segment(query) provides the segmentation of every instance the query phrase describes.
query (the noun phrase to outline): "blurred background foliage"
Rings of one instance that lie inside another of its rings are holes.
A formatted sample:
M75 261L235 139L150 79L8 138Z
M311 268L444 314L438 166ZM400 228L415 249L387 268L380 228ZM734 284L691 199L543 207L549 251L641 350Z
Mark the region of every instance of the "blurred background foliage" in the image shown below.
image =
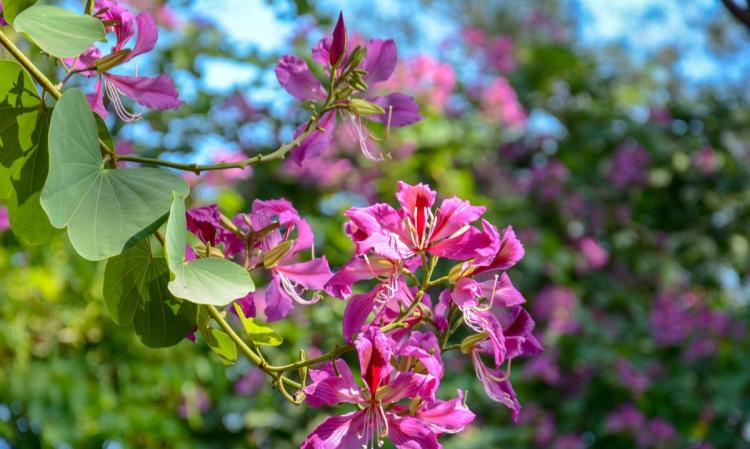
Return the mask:
M299 169L286 162L190 180L196 205L217 201L228 216L248 208L254 198L288 197L314 227L317 249L339 267L353 250L342 230L343 210L375 201L392 201L397 180L429 183L444 197L455 195L488 206L488 219L499 226L514 225L528 253L512 277L526 297L547 350L541 356L513 365L512 379L524 408L519 424L511 423L509 411L486 399L466 359L452 355L445 392L464 387L479 418L467 432L443 439L444 447L577 448L746 448L750 446L749 269L750 157L746 66L750 43L746 30L715 2L639 2L643 15L630 16L613 1L610 10L593 1L503 1L412 0L374 5L370 2L231 2L221 9L211 2L130 0L132 6L154 12L162 28L157 52L141 70L173 75L187 104L174 112L150 113L138 124L109 123L119 151L184 160L225 160L266 151L289 139L304 113L277 86L272 67L280 54L291 52L307 57L342 5L351 29L364 36L396 37L401 59L392 86L418 97L426 120L403 130L373 129L373 135L390 137L376 146L391 157L383 162L366 161L344 129L324 158ZM0 448L287 448L299 443L325 412L289 406L245 360L225 369L203 344L185 341L170 349L145 349L130 328L116 326L107 316L101 293L103 265L80 260L61 234L45 247L27 247L6 230L0 240ZM341 303L328 299L313 307L296 309L292 319L276 325L287 341L270 357L293 357L299 347L330 348L340 337ZM37 50L25 47L51 75L58 70ZM618 39L600 39L597 30L626 29ZM241 33L257 25L258 42Z

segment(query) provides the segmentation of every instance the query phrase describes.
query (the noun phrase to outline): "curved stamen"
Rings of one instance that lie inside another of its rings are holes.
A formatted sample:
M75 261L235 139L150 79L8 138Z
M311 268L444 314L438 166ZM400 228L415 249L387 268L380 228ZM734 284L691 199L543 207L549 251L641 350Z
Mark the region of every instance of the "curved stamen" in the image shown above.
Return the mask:
M280 272L277 272L282 288L288 295L298 303L304 305L309 305L317 303L322 297L319 292L315 292L310 300L303 299L300 293L304 293L307 289L298 283L293 281ZM301 292L297 292L297 288L300 288Z
M139 120L143 117L143 112L129 112L122 102L122 97L124 94L112 83L107 81L105 76L103 79L104 86L107 96L114 107L116 113L120 119L126 122L134 122Z

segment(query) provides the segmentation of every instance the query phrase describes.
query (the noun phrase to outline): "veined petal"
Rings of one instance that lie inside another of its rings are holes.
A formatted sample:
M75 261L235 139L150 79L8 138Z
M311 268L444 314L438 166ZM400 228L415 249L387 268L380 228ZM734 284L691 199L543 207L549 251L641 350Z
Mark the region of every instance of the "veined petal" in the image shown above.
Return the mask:
M213 205L189 209L186 212L186 217L187 229L196 236L204 243L209 243L214 247L217 243L217 239L219 232L222 228L220 222L220 214L218 205L212 204Z
M301 101L310 100L324 100L327 95L321 83L315 77L309 68L306 61L296 56L290 55L285 55L280 58L275 70L276 77L283 88L290 94Z
M535 324L529 313L521 307L517 306L512 310L511 323L505 330L505 344L507 351L507 357L512 358L524 356L533 356L543 351L543 347L533 334L532 332L534 328Z
M485 366L477 353L472 353L472 359L476 374L479 379L482 383L486 393L490 398L502 404L511 409L513 422L517 422L520 415L521 405L511 384L509 378L504 371L497 369L491 369Z
M171 79L165 75L161 75L155 78L126 76L105 74L106 79L115 86L121 93L142 105L152 109L161 110L178 108L182 103L178 97L179 95Z
M419 111L419 107L412 97L408 95L400 93L393 93L385 96L370 98L368 100L382 107L386 112L383 114L368 116L368 120L392 127L401 127L413 124L423 119Z
M459 388L457 397L447 401L441 400L437 400L426 403L416 412L416 417L423 421L437 433L456 433L461 431L475 419L475 414L464 404L464 394Z
M324 287L325 291L332 296L342 299L348 298L351 294L353 284L362 280L371 279L378 277L390 277L397 268L397 264L388 259L381 256L374 255L366 258L355 256L338 271L331 278Z
M418 360L421 364L431 376L437 379L442 379L444 372L444 367L439 343L436 336L431 332L413 331L402 345L397 354L401 357L412 357Z
M365 409L338 416L333 416L328 418L312 431L301 445L301 449L351 449L364 447L369 441L370 436L364 432L366 423L367 409Z
M337 23L333 31L329 54L329 62L331 66L333 66L340 62L344 56L346 49L347 33L342 11L340 12Z
M143 12L138 15L135 19L136 25L137 23L138 35L135 44L131 51L122 62L128 61L137 56L149 52L154 49L158 38L158 31L156 23L150 14Z
M341 403L358 403L362 401L361 393L361 389L356 383L349 367L344 360L335 359L336 369L334 369L332 362L327 362L325 366L319 370L310 370L310 377L312 382L303 389L306 396L305 402L312 407L318 407L326 405L335 405Z
M411 258L414 254L408 243L408 233L404 226L403 220L397 211L387 204L377 204L364 208L351 208L345 213L350 220L345 228L357 247L357 254L361 255L370 251L392 260L405 260Z
M381 399L382 403L387 404L393 404L405 399L418 397L422 397L426 399L431 399L439 385L439 380L428 374L421 374L413 372L397 372L390 380L385 393Z
M435 323L440 331L445 332L448 327L447 315L451 304L451 295L452 291L448 289L444 289L439 295L438 302L435 307L434 312L434 317Z
M387 80L392 74L395 68L397 60L397 50L395 41L392 39L385 40L379 39L371 39L367 44L367 53L359 67L368 73L362 78L370 85Z
M436 242L451 236L466 226L480 218L487 209L483 206L473 206L467 201L455 197L443 200L436 214L435 225L431 232L430 239Z
M86 49L80 56L73 58L64 58L63 61L70 66L70 70L82 70L94 66L97 60L102 56L100 51L97 47L93 46ZM96 70L88 70L79 73L87 77L92 77L97 75Z
M482 295L482 285L470 278L465 278L465 277L458 280L452 292L451 297L454 303L460 307L476 307L478 304L478 300Z
M277 265L274 269L282 273L289 279L309 289L319 290L323 288L332 275L326 257L323 256L309 261L286 265Z
M522 295L513 285L507 273L503 273L497 280L493 279L488 280L482 283L483 296L489 299L491 298L493 304L505 307L511 307L525 303L525 299Z
M269 322L275 322L287 316L293 307L293 300L285 290L281 286L279 277L274 275L267 288L265 294L265 313L266 317Z
M392 369L390 362L393 352L394 343L389 337L382 333L377 326L371 326L364 329L358 336L354 343L359 358L361 376L373 396L378 388L387 383L390 374Z
M524 249L521 243L517 238L511 226L508 226L504 231L499 246L498 252L490 262L483 265L478 268L475 273L485 272L499 270L506 270L514 266L524 255Z
M407 416L401 417L392 413L388 413L389 430L388 435L390 439L398 449L442 449L435 434L426 423L419 419Z
M431 245L428 249L428 253L441 257L453 260L467 260L475 256L478 248L486 244L486 238L484 233L473 227L469 227L466 231L457 236L444 239Z
M316 128L307 137L303 139L300 145L291 150L291 159L300 167L305 160L317 157L332 145L336 122L336 111L328 111L323 114ZM305 131L306 124L302 123L296 130L294 135L295 139Z
M87 100L91 107L93 111L103 118L107 117L108 113L104 105L103 81L100 77L97 81L94 88L94 92L90 93L86 95Z
M367 293L358 295L354 295L349 298L344 313L342 324L342 330L345 340L350 342L355 334L359 332L362 328L375 307L377 295L382 292L383 286L378 284L373 290Z

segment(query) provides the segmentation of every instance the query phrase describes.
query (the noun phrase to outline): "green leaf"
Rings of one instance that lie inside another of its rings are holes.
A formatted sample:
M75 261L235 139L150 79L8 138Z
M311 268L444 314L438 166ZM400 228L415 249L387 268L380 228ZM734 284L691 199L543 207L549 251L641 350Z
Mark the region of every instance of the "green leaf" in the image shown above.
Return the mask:
M224 331L217 329L208 327L200 330L200 334L209 346L220 358L223 364L228 365L234 364L237 360L238 352L235 344L229 336Z
M105 167L99 149L96 120L84 96L76 89L69 89L58 102L53 113L49 134L50 165L49 174L41 196L41 204L54 227L61 228L66 226L72 245L81 256L89 260L102 260L119 254L157 229L166 218L172 198L171 192L176 191L183 195L188 193L188 187L180 177L157 168L142 168L112 169Z
M172 205L167 225L165 249L168 264L173 274L172 280L169 284L170 291L176 296L195 303L222 306L245 296L254 290L254 284L248 272L241 266L229 260L214 257L198 259L188 262L185 257L185 250L187 243L187 237L184 198L180 193L174 191Z
M39 203L40 194L47 176L48 162L47 136L51 111L47 110L37 93L35 85L26 71L14 61L0 61L0 146L3 150L0 154L0 199L6 199L9 211L11 228L20 239L31 244L40 244L46 242L56 233Z
M94 43L105 38L104 28L101 21L91 16L76 14L68 10L54 6L40 5L33 5L19 14L12 23L15 30L25 34L38 46L44 51L53 56L71 58L79 55Z
M165 259L153 257L149 240L145 239L123 253L107 261L104 278L103 294L109 315L119 325L132 325L140 340L148 347L167 347L177 344L196 327L197 305L173 297L167 287L169 280L169 272Z
M8 23L13 24L15 17L24 10L36 3L36 0L3 0L4 7L3 16Z
M235 303L234 307L242 323L245 332L256 345L277 346L283 343L283 337L277 334L271 327L259 320L249 317L245 317L242 309L240 305Z

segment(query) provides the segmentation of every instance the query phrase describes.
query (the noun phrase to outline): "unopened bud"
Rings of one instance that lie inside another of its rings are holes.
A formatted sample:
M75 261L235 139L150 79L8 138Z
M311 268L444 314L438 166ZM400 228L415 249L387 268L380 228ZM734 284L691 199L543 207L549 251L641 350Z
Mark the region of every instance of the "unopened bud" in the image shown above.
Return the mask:
M350 111L358 115L375 115L384 114L385 110L380 106L367 100L355 98L355 99L350 100L348 107Z
M459 278L469 276L473 270L473 267L465 268L465 263L460 263L452 267L448 275L448 279L451 284L456 283Z
M287 253L293 246L295 242L294 240L287 240L270 250L264 254L262 259L264 267L268 269L272 268L278 264Z
M130 54L131 50L129 49L123 49L110 54L97 60L95 63L95 66L98 73L102 73L122 63L125 58Z
M358 67L366 55L367 49L358 45L352 52L349 57L348 64L349 67L354 68Z
M485 331L481 333L474 334L465 338L460 344L460 348L461 352L467 354L471 352L475 345L486 339L488 335Z

